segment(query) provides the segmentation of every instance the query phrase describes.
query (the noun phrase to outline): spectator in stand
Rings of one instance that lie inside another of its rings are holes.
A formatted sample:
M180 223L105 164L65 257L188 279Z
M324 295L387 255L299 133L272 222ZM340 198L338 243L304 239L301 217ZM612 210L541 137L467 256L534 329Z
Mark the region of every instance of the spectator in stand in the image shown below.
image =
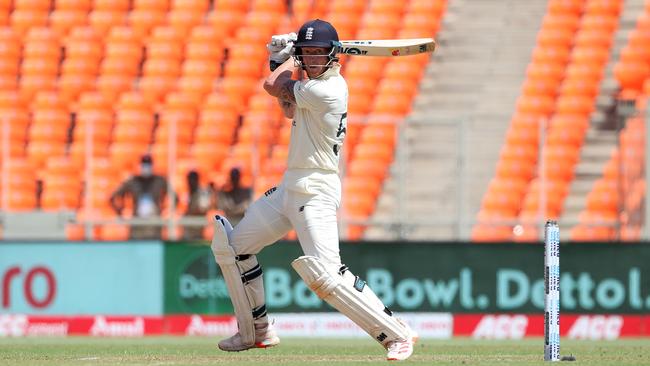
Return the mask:
M192 170L187 175L188 192L187 205L185 216L190 217L198 217L203 218L208 211L216 207L216 189L212 183L206 186L201 186L198 172ZM202 239L203 226L185 225L183 232L183 238L187 240L195 240Z
M168 191L168 185L165 178L153 173L153 163L150 155L145 155L141 157L140 166L140 174L132 176L121 184L115 192L111 195L110 200L111 205L118 215L122 215L124 208L124 200L129 196L131 197L134 217L141 218L156 218L161 214ZM161 225L132 225L130 229L130 239L161 239Z
M230 170L230 181L218 193L217 208L223 211L226 217L231 223L234 226L242 219L247 208L251 203L253 196L252 189L249 187L245 187L241 186L241 174L239 169L235 167Z

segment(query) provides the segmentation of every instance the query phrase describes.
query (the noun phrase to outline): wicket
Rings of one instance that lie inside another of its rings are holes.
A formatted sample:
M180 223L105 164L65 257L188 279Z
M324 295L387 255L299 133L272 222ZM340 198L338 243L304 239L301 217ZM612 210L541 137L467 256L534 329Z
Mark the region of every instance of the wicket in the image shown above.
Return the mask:
M545 361L560 361L560 306L559 297L560 275L559 252L559 227L556 221L548 220L545 225L545 238L544 247L545 255L544 259L545 295L545 304L544 329L545 333L544 356Z

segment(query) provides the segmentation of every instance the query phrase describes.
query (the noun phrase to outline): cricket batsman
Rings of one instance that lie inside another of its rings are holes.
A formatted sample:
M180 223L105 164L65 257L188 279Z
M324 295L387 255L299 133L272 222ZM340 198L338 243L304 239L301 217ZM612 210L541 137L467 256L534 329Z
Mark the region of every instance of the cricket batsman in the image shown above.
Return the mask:
M270 189L248 208L242 220L234 229L226 218L217 215L211 248L225 280L234 308L239 330L235 335L219 342L218 347L225 351L238 351L275 346L280 342L267 317L261 267L256 258L257 253L295 229L304 254L292 262L293 267L309 287L322 299L352 320L386 349L388 360L406 360L412 353L416 334L390 311L360 277L355 275L341 262L336 213L341 203L341 183L338 173L340 154L346 131L348 92L347 84L341 74L336 52L339 41L337 31L330 23L317 19L305 23L296 34L274 35L267 46L270 56L271 73L264 82L264 90L278 99L286 118L293 118L286 172L280 185ZM308 77L299 81L291 78L298 69Z

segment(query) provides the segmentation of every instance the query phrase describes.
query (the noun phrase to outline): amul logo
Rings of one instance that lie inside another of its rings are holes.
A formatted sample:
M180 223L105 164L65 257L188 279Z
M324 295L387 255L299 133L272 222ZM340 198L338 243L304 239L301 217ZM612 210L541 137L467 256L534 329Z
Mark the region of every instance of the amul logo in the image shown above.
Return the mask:
M312 40L314 27L308 27L306 31L305 39L308 40Z

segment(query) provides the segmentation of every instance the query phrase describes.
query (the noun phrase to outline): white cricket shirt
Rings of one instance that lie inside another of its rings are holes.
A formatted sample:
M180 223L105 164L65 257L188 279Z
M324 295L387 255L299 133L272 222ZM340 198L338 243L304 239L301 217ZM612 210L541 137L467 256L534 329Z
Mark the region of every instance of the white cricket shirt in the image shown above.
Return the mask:
M318 78L300 81L294 84L294 92L296 103L290 138L290 143L287 164L287 169L318 169L338 173L339 160L346 129L348 90L346 82L339 72L341 66L335 65Z

